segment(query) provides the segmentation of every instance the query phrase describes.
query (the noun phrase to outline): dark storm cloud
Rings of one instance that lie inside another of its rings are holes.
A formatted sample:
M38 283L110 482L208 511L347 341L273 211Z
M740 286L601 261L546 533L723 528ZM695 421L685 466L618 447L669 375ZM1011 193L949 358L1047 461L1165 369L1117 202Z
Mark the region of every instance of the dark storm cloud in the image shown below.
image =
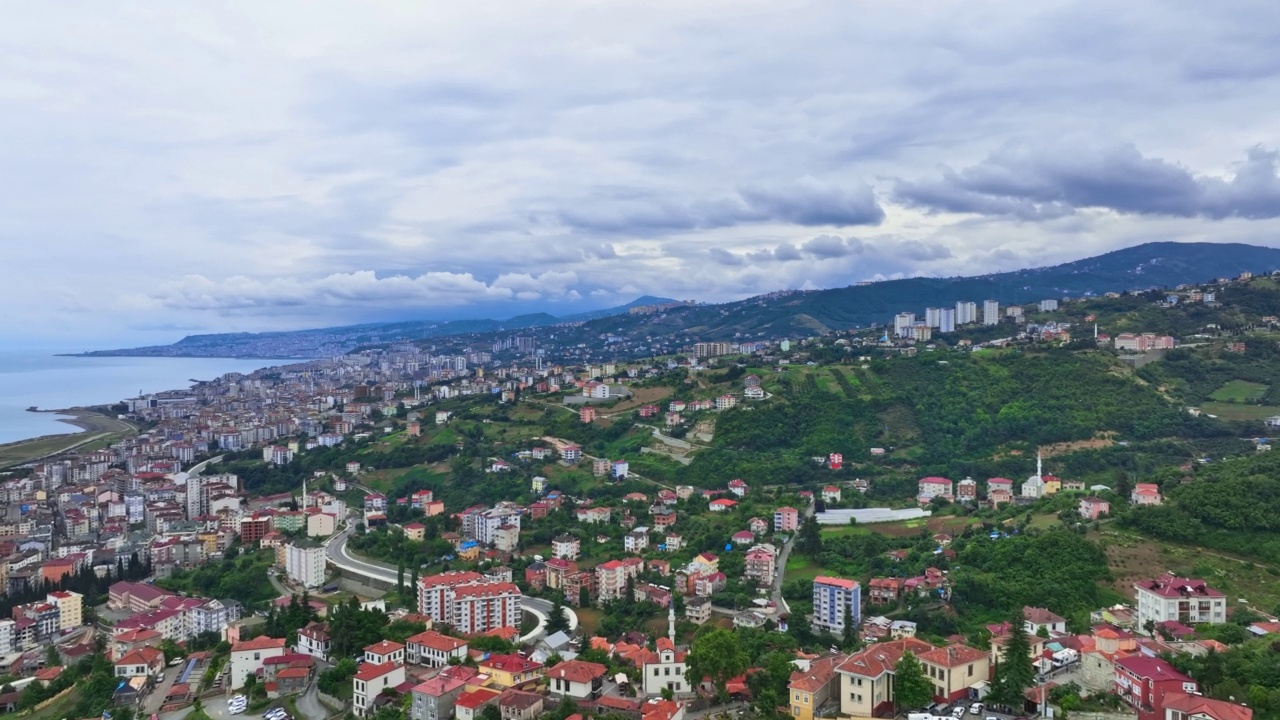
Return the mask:
M1013 216L1025 220L1041 220L1068 215L1078 209L1104 209L1123 214L1216 219L1234 218L1259 219L1280 217L1280 157L1273 151L1255 147L1223 177L1196 174L1182 166L1159 158L1147 157L1131 144L1100 147L1036 146L1006 146L976 165L958 171L947 169L939 179L899 182L894 197L905 204L931 211Z

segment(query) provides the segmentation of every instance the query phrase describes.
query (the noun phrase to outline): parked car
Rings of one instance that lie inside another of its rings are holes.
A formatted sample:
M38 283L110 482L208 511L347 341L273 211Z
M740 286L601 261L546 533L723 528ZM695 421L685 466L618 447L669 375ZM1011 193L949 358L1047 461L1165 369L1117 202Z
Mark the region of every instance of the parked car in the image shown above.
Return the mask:
M981 702L975 702L970 706L969 711L972 715L979 715L983 712L984 706Z

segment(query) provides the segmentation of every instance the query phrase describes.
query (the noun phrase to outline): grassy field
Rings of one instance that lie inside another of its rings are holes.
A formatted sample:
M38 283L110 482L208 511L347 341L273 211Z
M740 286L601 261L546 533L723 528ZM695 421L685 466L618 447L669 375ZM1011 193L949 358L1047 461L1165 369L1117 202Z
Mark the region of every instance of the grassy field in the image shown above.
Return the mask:
M1201 410L1225 420L1263 420L1269 417L1280 415L1280 406L1255 405L1219 402L1208 402L1201 405Z
M978 524L978 521L972 519L947 515L894 522L867 524L860 527L882 534L894 537L908 537L917 535L923 530L928 530L931 534L940 532L955 535L971 524Z
M1229 596L1229 607L1234 607L1237 599L1244 598L1260 609L1270 612L1280 606L1280 566L1236 558L1198 548L1167 543L1108 529L1090 536L1103 542L1113 577L1109 587L1118 593L1132 598L1134 582L1161 574L1167 570L1185 576L1201 578Z
M109 416L86 410L73 410L65 414L73 417L67 422L83 429L83 432L63 435L50 435L0 446L0 468L15 466L77 447L89 450L102 448L136 431L133 425Z
M787 562L785 571L784 582L789 582L796 579L811 580L824 572L822 567L811 562L808 558L800 556L793 552L789 557Z
M1210 399L1215 401L1244 403L1257 401L1265 394L1269 386L1259 383L1251 382L1237 379L1228 382L1209 395Z

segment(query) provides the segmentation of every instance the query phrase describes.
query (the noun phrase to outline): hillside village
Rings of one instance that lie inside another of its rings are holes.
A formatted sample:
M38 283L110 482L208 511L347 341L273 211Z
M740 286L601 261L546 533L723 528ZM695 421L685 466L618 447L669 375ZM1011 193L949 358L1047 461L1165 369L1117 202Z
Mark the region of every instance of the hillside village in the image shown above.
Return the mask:
M0 574L6 619L0 620L0 710L45 716L178 717L244 695L250 716L280 706L293 715L472 720L603 717L681 720L732 707L765 717L1030 716L1051 707L1165 720L1280 717L1280 680L1251 668L1272 664L1280 596L1273 526L1229 527L1214 487L1229 487L1267 517L1279 455L1269 453L1280 407L1265 404L1276 349L1275 280L1248 276L1142 295L1048 300L1030 306L927 308L922 323L907 311L882 328L788 341L695 342L663 357L576 362L524 335L464 346L398 344L196 384L192 389L129 399L115 409L144 428L118 444L29 463L1 475Z

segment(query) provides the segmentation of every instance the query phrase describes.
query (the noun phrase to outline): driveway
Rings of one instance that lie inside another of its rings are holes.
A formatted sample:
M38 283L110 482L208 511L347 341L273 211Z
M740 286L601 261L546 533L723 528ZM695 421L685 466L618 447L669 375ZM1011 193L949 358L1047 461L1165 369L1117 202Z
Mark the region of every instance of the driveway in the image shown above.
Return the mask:
M157 683L146 697L143 704L143 712L148 716L158 711L172 686L179 676L184 665L179 665L175 667L166 667L161 681Z
M323 720L334 713L319 701L317 691L317 683L313 681L305 693L298 697L296 701L296 707L299 715L308 720Z

